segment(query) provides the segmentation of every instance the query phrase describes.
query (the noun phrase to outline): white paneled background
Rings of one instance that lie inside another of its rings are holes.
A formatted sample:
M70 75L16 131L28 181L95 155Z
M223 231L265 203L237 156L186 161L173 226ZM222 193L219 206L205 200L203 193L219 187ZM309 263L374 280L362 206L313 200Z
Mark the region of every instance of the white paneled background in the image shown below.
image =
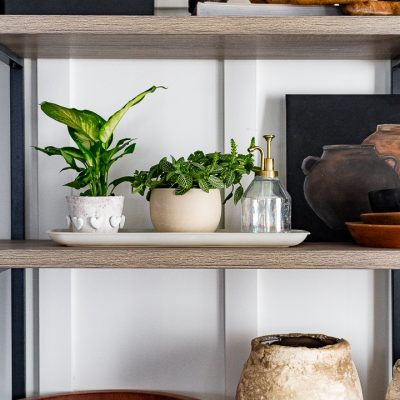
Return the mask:
M38 276L30 274L30 293L28 363L29 394L88 389L120 388L157 389L189 394L204 400L232 399L242 366L250 351L250 340L257 335L295 331L316 332L344 337L351 342L366 400L383 400L389 374L389 288L387 271L286 271L120 270L100 270L41 270ZM163 156L170 154L183 155L199 148L209 151L226 147L230 137L235 137L244 152L251 137L271 132L277 135L275 156L282 176L285 172L285 118L284 97L285 93L389 93L390 62L356 61L309 61L121 60L41 60L27 65L29 107L27 107L28 143L59 146L69 144L66 129L43 115L36 105L45 100L80 108L89 108L106 117L139 92L154 84L163 84L169 89L157 91L131 110L117 129L117 138L129 136L138 138L137 151L131 159L125 159L114 168L114 176L146 168ZM46 230L65 226L65 196L70 190L61 186L70 178L67 173L57 173L63 166L61 160L28 151L29 214L29 237L46 238ZM8 70L0 64L0 124L1 128L0 165L1 183L0 234L3 239L9 236L8 161ZM0 279L0 399L9 400L9 272L2 272ZM146 200L130 195L128 185L118 190L126 196L127 227L133 229L151 227ZM229 205L226 211L226 227L237 227L240 210Z

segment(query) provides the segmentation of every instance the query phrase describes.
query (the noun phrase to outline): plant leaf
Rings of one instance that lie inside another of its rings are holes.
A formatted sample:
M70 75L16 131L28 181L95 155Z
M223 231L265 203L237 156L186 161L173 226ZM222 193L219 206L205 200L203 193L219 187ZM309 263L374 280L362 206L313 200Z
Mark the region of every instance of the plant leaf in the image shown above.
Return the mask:
M203 179L199 179L199 181L198 181L200 189L207 193L209 193L209 186L207 182Z
M235 172L233 170L229 170L226 175L225 179L225 183L226 187L232 186L233 182L234 184L235 176Z
M124 107L112 115L108 120L108 121L103 124L100 130L99 139L104 143L106 143L123 117L131 107L139 103L145 98L147 94L153 93L155 91L159 88L167 89L161 86L157 87L153 86L145 91L141 93L127 103L126 103Z
M239 185L235 191L234 198L234 204L236 205L241 199L243 195L244 191L243 187Z
M208 179L208 183L210 184L212 188L221 189L223 189L225 186L224 182L219 178L213 175L210 175Z
M41 108L44 113L51 118L59 122L64 124L73 129L79 134L82 134L92 141L98 140L100 128L105 124L105 120L97 114L88 110L79 110L72 108L68 108L49 102L41 102Z
M179 189L190 189L192 186L193 180L191 176L189 175L184 175L182 174L178 176L177 181L177 182L180 187Z
M71 137L81 151L87 164L91 167L94 163L95 162L95 158L89 149L86 148L81 142L75 130L74 129L69 127L68 129Z
M161 159L159 163L159 167L161 168L162 172L168 173L172 168L172 163L168 161L166 157L165 157Z

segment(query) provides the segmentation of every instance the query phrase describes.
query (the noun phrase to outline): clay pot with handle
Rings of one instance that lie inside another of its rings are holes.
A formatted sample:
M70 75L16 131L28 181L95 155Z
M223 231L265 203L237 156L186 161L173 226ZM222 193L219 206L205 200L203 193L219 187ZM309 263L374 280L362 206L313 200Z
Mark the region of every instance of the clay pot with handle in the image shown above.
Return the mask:
M332 229L345 229L345 222L358 221L361 214L371 212L368 195L369 191L392 188L400 186L400 180L396 172L398 161L394 156L378 156L373 145L330 145L323 147L323 153L321 157L309 156L303 160L302 169L305 175L304 190L305 199L314 212Z

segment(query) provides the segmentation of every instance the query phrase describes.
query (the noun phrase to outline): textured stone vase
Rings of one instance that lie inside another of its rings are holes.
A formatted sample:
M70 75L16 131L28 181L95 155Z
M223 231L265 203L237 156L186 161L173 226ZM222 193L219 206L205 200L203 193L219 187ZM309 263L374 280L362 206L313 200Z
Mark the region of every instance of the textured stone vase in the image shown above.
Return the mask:
M175 189L159 188L152 191L150 199L150 210L151 218L154 228L160 232L214 232L217 228L221 218L222 207L221 194L219 189L212 189L207 193L197 188L189 190L185 195L175 195Z
M67 196L68 213L67 218L68 225L73 232L90 233L114 233L118 232L119 228L123 228L125 221L125 216L121 213L123 212L124 196L107 196L101 197L79 196Z
M350 346L346 340L321 335L289 334L265 336L253 339L250 357L244 367L237 390L236 400L353 400L363 400L359 378L351 357Z
M385 400L400 400L400 360L397 360L397 361L393 369L393 377L386 394Z

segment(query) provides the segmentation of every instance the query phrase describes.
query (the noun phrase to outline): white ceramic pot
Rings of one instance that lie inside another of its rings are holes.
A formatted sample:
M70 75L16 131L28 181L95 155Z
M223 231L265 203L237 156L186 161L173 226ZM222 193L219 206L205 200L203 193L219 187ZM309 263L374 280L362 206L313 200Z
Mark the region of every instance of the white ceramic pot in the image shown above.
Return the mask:
M101 197L79 196L66 196L68 208L67 222L73 232L92 233L114 233L118 232L119 228L123 228L125 221L125 216L121 213L123 212L124 196L107 196Z
M185 195L175 195L175 189L159 188L152 191L150 199L150 209L151 219L155 229L160 232L214 232L218 227L221 217L222 207L221 194L219 189L211 189L208 193L196 188L189 190Z
M323 335L309 334L269 335L252 340L252 350L249 358L243 370L237 391L236 400L363 400L359 378L351 356L350 346L347 341Z

